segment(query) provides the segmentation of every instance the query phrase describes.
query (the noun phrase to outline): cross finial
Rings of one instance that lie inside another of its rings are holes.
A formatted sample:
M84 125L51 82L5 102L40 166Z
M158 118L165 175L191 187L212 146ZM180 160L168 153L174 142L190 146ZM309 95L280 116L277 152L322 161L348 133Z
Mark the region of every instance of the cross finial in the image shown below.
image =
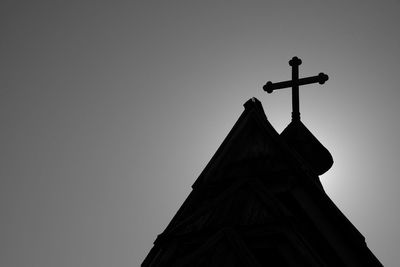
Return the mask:
M292 68L292 80L282 82L274 83L268 81L263 87L264 91L271 94L274 90L292 87L292 121L300 121L299 102L299 86L314 83L324 84L328 79L328 75L323 73L319 73L319 75L310 77L304 78L299 79L299 67L302 63L301 59L297 57L293 57L289 62L289 64Z

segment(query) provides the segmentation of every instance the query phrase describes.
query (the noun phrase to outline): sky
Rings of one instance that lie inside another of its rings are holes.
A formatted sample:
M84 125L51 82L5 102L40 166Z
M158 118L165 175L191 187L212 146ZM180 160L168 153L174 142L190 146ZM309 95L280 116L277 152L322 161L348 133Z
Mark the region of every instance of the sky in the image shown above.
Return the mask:
M400 92L398 83L400 75L400 1L393 1L98 1L2 0L0 7L0 266L80 267L139 266L151 248L156 236L163 231L190 192L192 185L243 111L243 103L256 96L262 103L268 119L279 133L290 122L291 92L287 90L266 94L261 87L267 81L283 81L291 78L288 62L293 56L301 57L300 77L317 75L320 71L330 75L326 85L308 85L300 88L300 109L303 123L331 152L335 162L331 170L319 177L327 194L365 237L368 247L385 266L396 266L400 260L399 164L400 160Z

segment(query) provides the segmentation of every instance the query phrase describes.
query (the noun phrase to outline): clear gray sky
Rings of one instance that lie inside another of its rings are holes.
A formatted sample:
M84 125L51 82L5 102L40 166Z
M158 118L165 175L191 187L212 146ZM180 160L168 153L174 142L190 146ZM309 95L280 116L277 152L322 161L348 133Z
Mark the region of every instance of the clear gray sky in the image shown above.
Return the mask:
M385 266L397 266L400 259L399 203L400 127L400 29L400 1L102 1L27 1L1 0L0 8L0 266L83 267L138 266L147 254L157 234L162 232L191 190L191 186L223 140L243 110L242 103L254 96L260 99L272 124L279 133L290 121L291 102L290 91L268 95L260 89L267 80L282 81L290 78L289 58L297 56L303 59L300 77L326 72L331 78L324 86L312 85L300 89L302 121L331 152L335 161L333 168L320 179L330 197L365 237L369 247Z

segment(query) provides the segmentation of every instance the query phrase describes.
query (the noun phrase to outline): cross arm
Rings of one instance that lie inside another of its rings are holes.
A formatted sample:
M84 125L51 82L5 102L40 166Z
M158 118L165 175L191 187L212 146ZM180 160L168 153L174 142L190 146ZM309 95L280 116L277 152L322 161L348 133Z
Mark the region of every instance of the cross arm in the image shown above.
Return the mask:
M272 93L274 90L286 88L295 86L295 85L299 86L309 84L316 83L323 84L327 81L329 77L325 74L323 73L319 73L319 75L299 79L294 81L292 80L281 82L273 83L269 81L263 86L263 90L267 92L268 93Z

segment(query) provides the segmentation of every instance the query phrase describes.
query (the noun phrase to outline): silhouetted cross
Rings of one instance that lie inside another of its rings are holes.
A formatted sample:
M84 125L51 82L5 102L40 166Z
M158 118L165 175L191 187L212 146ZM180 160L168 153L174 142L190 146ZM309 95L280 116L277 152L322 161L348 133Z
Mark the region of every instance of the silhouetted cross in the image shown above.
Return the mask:
M292 121L300 120L299 103L299 86L309 84L315 83L324 84L328 79L328 75L323 73L319 73L319 75L310 77L304 78L299 79L299 70L298 66L302 63L301 59L297 58L298 57L293 57L289 62L289 64L292 68L292 80L282 82L274 83L268 81L263 87L264 91L271 93L275 90L285 88L292 87Z

